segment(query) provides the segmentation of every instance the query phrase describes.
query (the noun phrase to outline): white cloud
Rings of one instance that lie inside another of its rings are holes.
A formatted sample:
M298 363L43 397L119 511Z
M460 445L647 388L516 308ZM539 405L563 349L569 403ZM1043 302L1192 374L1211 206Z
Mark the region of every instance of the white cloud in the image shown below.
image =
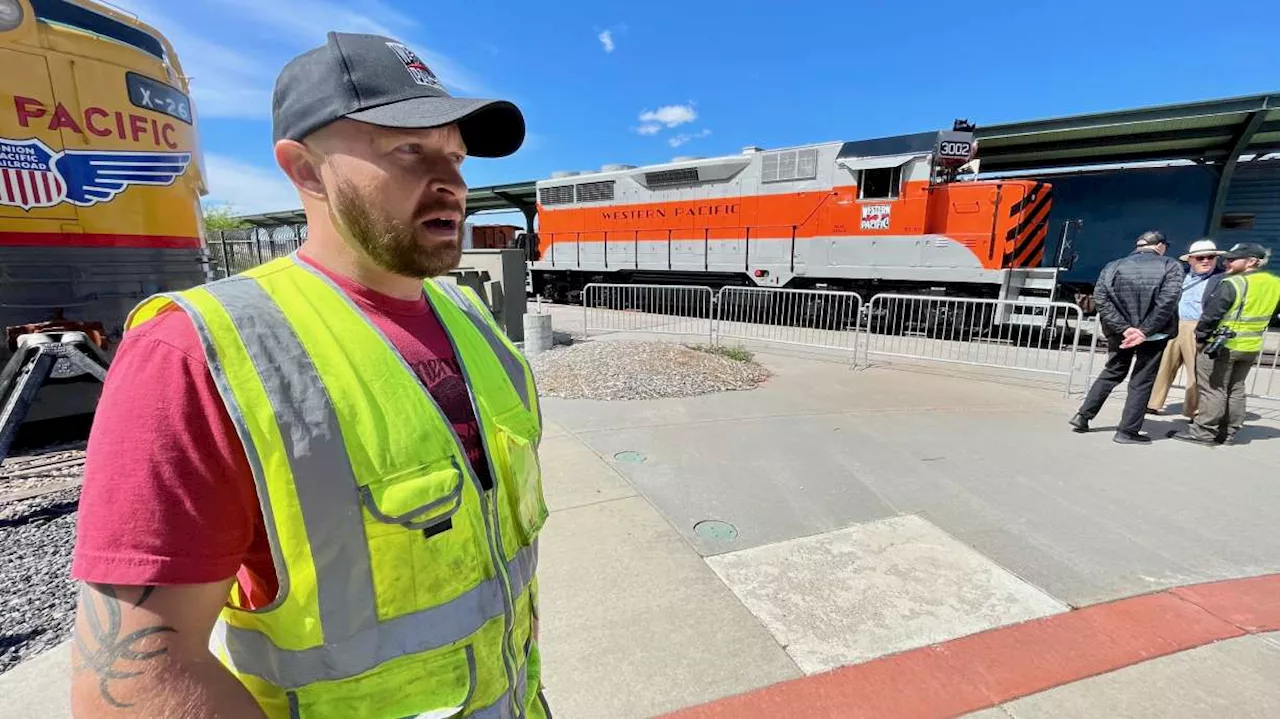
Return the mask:
M418 23L376 0L364 0L349 7L321 0L221 0L222 5L234 7L239 17L249 19L287 35L300 49L317 46L325 42L328 31L371 33L400 39L421 56L446 87L465 93L476 94L491 94L474 75L451 57L431 50L413 41L412 32Z
M278 168L253 165L237 159L217 154L206 154L205 161L210 186L208 195L204 200L207 204L229 204L236 214L250 214L297 209L302 206L295 188Z
M646 110L640 114L639 119L642 123L651 124L658 123L670 129L696 120L698 116L696 111L691 103L684 105L674 105L662 106L654 111Z
M711 130L705 128L695 133L682 133L668 139L668 143L672 148L677 148L693 139L706 137L711 134Z
M612 31L610 30L605 30L599 33L598 38L602 45L605 53L612 53L615 48L615 44Z
M653 124L646 124L635 129L638 134L647 136L657 134L662 129L661 125Z
M121 0L113 4L139 17L163 34L174 47L183 71L190 81L190 92L200 118L225 117L260 119L270 117L271 87L274 80L271 70L248 53L206 39L201 33L188 31L185 27L144 0Z

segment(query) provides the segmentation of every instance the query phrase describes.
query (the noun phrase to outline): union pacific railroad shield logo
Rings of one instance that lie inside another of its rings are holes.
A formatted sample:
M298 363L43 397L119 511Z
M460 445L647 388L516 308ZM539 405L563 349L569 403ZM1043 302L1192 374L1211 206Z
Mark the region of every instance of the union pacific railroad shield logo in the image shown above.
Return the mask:
M131 185L169 185L184 172L190 160L190 152L87 151L71 150L55 152L37 138L19 140L0 138L0 205L15 206L27 210L53 206L65 202L84 207L110 201Z
M0 139L0 205L16 206L28 210L39 207L49 207L59 204L65 197L66 185L53 168L54 154L42 143L35 139L18 141Z

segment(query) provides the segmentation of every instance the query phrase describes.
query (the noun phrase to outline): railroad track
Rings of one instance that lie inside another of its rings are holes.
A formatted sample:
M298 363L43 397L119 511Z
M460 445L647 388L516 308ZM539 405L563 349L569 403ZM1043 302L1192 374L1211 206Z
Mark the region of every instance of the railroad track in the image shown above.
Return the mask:
M74 457L57 456L52 458L41 457L39 460L20 463L15 463L15 466L6 466L0 467L0 481L25 477L31 477L49 473L52 470L68 469L82 467L85 461L84 456Z
M38 454L9 458L0 464L0 506L32 499L80 486L82 479L84 460L83 442L68 448L47 449Z

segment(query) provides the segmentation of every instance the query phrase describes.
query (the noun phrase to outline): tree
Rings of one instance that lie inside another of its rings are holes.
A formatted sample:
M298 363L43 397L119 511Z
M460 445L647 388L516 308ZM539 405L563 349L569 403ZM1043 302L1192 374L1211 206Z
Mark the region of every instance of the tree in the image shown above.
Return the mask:
M236 216L231 206L225 205L207 206L203 208L203 217L206 234L214 231L231 230L247 227L248 225Z

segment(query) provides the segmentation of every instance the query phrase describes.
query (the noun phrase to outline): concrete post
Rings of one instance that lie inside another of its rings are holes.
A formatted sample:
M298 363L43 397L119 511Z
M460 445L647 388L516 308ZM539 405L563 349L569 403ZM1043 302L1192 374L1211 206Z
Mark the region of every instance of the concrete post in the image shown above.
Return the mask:
M551 349L553 343L552 318L551 314L536 314L528 313L523 316L524 342L524 353L527 358Z

